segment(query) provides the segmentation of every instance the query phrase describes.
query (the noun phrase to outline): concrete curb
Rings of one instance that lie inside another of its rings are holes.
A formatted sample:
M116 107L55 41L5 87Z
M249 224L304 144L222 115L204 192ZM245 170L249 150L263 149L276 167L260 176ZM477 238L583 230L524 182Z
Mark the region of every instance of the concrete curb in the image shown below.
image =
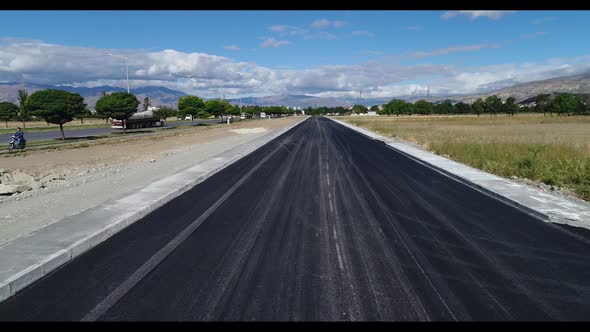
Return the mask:
M368 138L382 142L392 149L418 163L500 201L543 221L563 224L590 229L590 204L573 202L552 194L539 192L531 187L513 182L509 180L434 154L410 143L397 140L383 136L366 129L358 127L348 123L331 118L329 119L351 129Z
M62 265L76 258L147 215L215 174L305 121L308 116L295 124L257 138L226 151L218 155L151 184L121 199L110 201L57 222L21 238L11 241L0 246L0 302L7 299L34 282L42 278Z

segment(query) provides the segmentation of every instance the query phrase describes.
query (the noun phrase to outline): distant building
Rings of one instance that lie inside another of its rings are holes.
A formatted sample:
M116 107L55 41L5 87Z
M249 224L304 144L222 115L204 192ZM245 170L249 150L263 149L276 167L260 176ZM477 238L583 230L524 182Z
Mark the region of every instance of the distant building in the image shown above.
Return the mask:
M535 107L536 105L536 95L535 97L531 97L521 101L517 103L519 107Z

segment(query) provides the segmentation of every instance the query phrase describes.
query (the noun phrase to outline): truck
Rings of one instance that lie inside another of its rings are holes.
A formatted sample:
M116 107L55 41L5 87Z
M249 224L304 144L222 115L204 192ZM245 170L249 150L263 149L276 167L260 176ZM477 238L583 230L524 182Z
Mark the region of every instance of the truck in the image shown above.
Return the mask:
M154 115L154 110L148 110L134 113L130 118L125 121L111 118L111 129L123 129L123 125L125 125L125 129L130 129L143 128L164 126L164 120Z

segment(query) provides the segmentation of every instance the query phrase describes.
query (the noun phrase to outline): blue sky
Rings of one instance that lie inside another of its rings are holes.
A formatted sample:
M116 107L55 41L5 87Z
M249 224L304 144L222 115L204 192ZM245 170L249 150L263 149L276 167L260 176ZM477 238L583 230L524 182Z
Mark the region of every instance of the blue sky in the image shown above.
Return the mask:
M585 42L590 26L590 11L519 11L513 12L483 11L425 11L0 11L0 81L27 80L45 83L83 85L111 84L124 86L120 78L121 62L103 54L110 52L121 54L140 54L130 61L130 75L135 85L164 85L191 93L205 94L254 95L278 93L303 93L327 96L354 94L361 88L374 97L409 93L430 84L434 93L472 93L491 87L582 72L587 69L590 44ZM193 79L180 78L175 71L196 75ZM56 60L48 65L43 65L50 59Z

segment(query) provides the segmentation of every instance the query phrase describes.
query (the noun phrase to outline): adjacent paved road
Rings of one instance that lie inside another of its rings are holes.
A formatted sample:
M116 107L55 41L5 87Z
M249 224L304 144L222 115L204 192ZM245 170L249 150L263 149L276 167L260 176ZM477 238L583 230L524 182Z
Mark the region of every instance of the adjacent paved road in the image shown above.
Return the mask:
M0 304L0 320L587 320L590 314L590 233L584 230L546 223L415 163L385 146L327 119L313 117L224 170L8 300Z
M110 127L102 128L76 129L68 130L66 126L64 130L66 138L86 137L107 135L113 132L121 132L121 129L111 129ZM61 141L61 133L59 129L53 130L39 131L27 132L27 128L24 128L26 141L33 141L57 139ZM189 121L166 122L164 127L144 128L128 130L126 131L130 132L136 131L155 130L168 127L194 125L201 123L219 123L220 119L213 119L209 120L198 120L193 122ZM10 139L10 133L1 135L7 143Z

